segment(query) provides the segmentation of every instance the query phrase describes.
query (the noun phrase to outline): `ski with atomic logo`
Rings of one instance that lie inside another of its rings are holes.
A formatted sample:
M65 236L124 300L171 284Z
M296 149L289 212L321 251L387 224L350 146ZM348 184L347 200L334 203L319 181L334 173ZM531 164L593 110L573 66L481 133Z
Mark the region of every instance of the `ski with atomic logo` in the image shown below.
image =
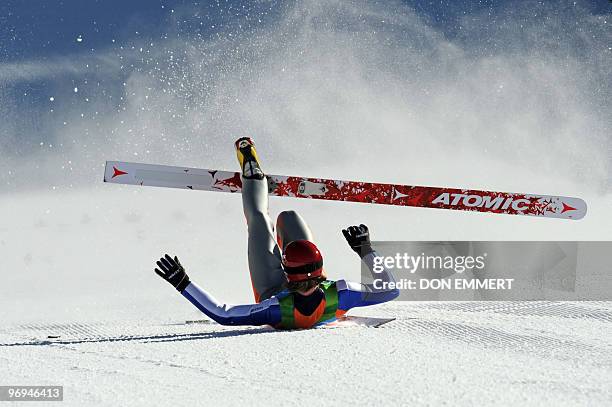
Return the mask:
M278 196L376 204L468 211L578 220L585 216L587 209L586 203L581 198L452 188L393 184L275 175L267 175L270 196ZM133 185L150 186L233 193L241 192L242 180L238 172L126 162L106 161L104 182Z

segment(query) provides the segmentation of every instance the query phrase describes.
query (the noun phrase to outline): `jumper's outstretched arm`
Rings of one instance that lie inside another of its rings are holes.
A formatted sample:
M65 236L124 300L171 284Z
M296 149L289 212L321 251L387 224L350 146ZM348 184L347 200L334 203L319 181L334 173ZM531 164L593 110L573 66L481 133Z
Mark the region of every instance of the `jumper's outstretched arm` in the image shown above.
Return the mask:
M344 230L343 233L351 249L356 252L368 267L373 277L377 280L379 284L366 284L341 280L337 283L339 298L339 308L346 311L350 308L377 304L393 300L399 296L399 290L395 288L389 288L390 285L394 287L395 279L392 273L381 265L381 270L375 270L374 263L377 256L371 246L369 231L367 227L362 224L358 226L351 226Z
M211 295L194 283L192 282L180 293L201 311L216 322L223 325L274 325L280 322L281 319L278 307L278 300L274 297L255 304L235 305L220 303Z
M224 325L263 325L267 324L274 325L280 322L281 318L277 299L273 298L256 304L238 305L223 304L219 302L213 297L190 280L183 267L176 256L173 258L167 254L157 262L156 273L175 287L180 293L205 314L217 322Z

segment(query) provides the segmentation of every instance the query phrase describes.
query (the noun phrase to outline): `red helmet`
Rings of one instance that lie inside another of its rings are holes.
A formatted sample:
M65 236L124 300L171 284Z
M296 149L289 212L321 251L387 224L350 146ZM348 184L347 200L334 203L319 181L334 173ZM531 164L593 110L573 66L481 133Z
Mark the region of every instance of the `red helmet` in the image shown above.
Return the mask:
M323 259L321 253L314 243L307 240L297 240L289 243L285 248L282 259L283 267L287 277L290 282L303 281L320 277L324 275L323 268Z

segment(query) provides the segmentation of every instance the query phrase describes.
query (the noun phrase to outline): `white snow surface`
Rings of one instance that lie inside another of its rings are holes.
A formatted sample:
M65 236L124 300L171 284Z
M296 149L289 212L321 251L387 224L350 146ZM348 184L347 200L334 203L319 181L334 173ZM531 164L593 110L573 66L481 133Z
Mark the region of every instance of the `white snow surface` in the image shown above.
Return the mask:
M65 405L256 405L472 405L609 405L612 401L612 304L608 302L463 302L393 303L353 311L349 314L398 318L380 328L346 327L285 332L255 327L224 327L214 324L184 324L205 317L152 271L155 259L166 252L179 255L192 278L222 300L235 303L252 301L246 265L246 233L239 195L104 185L95 191L19 194L0 200L0 211L8 216L0 229L4 266L0 288L0 384L65 385ZM374 236L384 240L393 236L388 217L379 207L279 199L271 199L271 213L290 207L298 209L310 223L327 261L330 278L359 278L358 260L344 243L338 228L359 220L369 224ZM462 239L462 226L470 222L512 236L507 219L511 218L536 234L558 227L560 238L593 234L594 221L599 217L596 203L592 221L551 221L456 212L453 238ZM407 231L416 216L431 225L444 220L447 212L402 208L406 214L395 222L400 229ZM413 238L429 238L425 229L418 229Z
M307 402L317 405L554 405L558 406L609 405L611 398L611 336L612 309L609 304L595 303L473 303L417 304L396 303L370 310L368 314L397 316L397 320L379 328L338 328L286 332L265 328L223 327L203 324L173 325L147 320L102 323L24 324L5 328L0 336L4 368L1 376L3 383L40 383L65 385L65 402L70 405L168 405L179 400L181 405L254 405L302 405ZM47 334L61 335L61 339L44 340Z

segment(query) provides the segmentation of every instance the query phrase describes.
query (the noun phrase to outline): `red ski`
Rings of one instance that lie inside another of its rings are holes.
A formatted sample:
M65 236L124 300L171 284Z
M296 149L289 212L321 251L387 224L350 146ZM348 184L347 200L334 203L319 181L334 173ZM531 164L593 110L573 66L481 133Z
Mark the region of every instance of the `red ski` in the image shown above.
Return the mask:
M267 175L270 195L340 201L471 211L568 219L580 219L585 216L587 208L585 202L580 198L450 188L402 185L274 175ZM106 165L104 181L112 183L227 192L241 192L242 184L239 172L234 172L123 162L108 161Z

